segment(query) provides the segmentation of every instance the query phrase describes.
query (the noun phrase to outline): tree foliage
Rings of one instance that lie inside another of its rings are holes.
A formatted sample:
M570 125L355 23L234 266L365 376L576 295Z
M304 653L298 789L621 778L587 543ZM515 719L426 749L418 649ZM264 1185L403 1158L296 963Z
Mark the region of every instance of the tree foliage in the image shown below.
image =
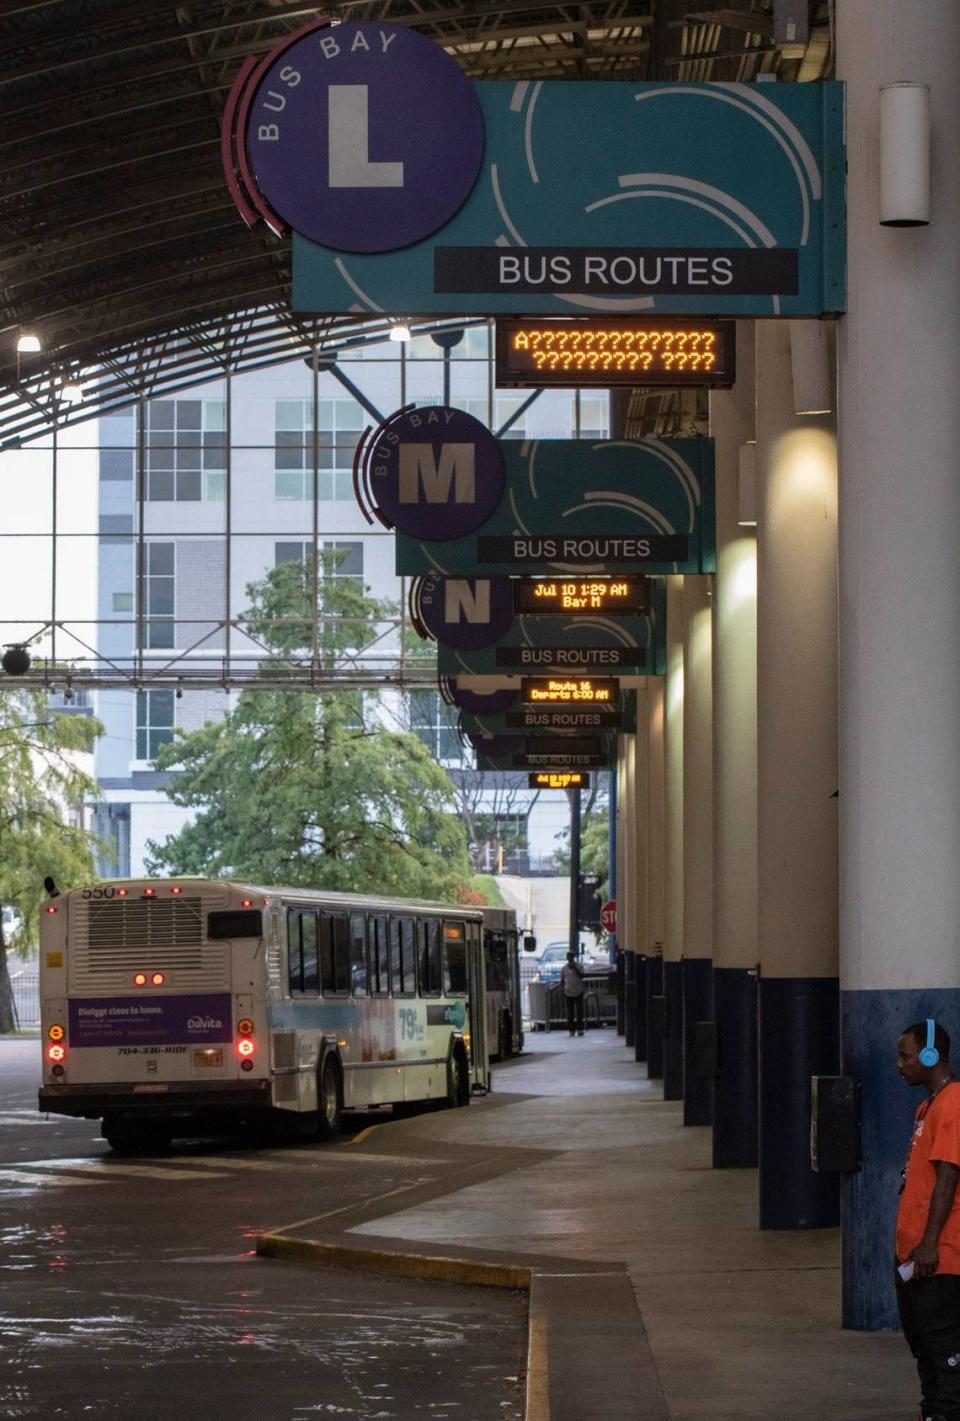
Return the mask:
M375 696L346 688L314 695L298 690L244 690L227 718L183 735L161 748L157 766L176 771L167 790L172 802L196 811L194 821L162 844L150 843L150 871L232 876L263 883L434 898L454 898L469 874L464 830L453 812L452 784L415 735L387 730L380 721ZM316 579L310 561L284 563L249 588L248 626L271 653L271 672L287 657L291 670L303 657L315 594L318 608L316 645L323 668L345 671L377 634L377 622L389 614L390 607L369 597L358 580L334 577L335 559L326 554Z
M38 911L45 896L43 878L50 875L63 891L93 877L93 836L82 827L82 806L96 791L95 783L81 769L77 754L90 750L102 727L87 717L51 713L44 692L5 688L0 697L0 904L12 906L23 921L26 942L35 939ZM0 1033L13 1030L12 992L7 967L7 954L0 922Z

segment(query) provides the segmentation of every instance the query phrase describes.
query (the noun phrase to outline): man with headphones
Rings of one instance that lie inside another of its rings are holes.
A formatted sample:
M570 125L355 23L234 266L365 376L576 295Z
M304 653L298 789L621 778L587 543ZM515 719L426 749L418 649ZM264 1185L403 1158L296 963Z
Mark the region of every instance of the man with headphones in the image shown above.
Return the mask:
M907 1027L897 1042L898 1070L902 1079L912 1086L922 1085L928 1094L917 1110L898 1205L896 1232L896 1282L898 1305L905 1338L916 1360L921 1386L921 1418L925 1421L960 1421L960 1197L956 1196L960 1173L960 1089L953 1091L954 1080L949 1061L950 1037L932 1018Z

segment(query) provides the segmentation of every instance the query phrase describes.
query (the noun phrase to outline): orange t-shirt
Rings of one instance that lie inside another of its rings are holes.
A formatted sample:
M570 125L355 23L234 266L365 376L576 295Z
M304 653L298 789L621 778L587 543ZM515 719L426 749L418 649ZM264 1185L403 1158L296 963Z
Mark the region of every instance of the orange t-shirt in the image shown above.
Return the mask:
M942 1088L933 1101L924 1100L918 1108L907 1160L905 1185L899 1200L896 1229L896 1254L901 1262L906 1261L924 1236L932 1193L936 1182L935 1162L943 1161L960 1167L960 1082L951 1082ZM937 1273L960 1274L960 1187L940 1236Z

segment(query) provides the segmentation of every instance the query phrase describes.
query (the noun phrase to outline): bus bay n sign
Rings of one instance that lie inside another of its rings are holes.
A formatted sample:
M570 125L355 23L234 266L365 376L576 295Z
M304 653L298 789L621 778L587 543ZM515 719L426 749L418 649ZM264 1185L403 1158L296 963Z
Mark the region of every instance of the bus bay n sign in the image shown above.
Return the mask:
M819 316L845 308L843 85L837 83L767 84L495 81L472 84L445 51L411 29L386 24L317 22L284 40L260 64L247 63L228 101L222 141L227 182L244 220L294 232L293 302L295 310L321 313L618 315L631 312L739 316Z

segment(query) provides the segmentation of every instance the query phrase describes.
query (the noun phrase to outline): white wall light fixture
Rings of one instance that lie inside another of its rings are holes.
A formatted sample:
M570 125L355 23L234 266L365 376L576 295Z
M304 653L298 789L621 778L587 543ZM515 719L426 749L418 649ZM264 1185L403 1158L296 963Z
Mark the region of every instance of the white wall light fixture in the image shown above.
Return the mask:
M39 337L33 333L27 332L20 335L17 342L17 354L34 353L39 353L42 349L42 344Z
M832 413L833 403L828 322L811 320L790 320L789 326L794 412L798 415L820 415Z
M389 340L396 342L408 342L412 339L409 325L404 322L400 322L391 326L389 333Z
M921 83L902 81L880 87L880 224L892 227L910 227L927 225L930 221L930 95L928 86Z
M738 525L742 527L757 527L757 447L755 441L750 441L741 445L739 449L738 494Z

